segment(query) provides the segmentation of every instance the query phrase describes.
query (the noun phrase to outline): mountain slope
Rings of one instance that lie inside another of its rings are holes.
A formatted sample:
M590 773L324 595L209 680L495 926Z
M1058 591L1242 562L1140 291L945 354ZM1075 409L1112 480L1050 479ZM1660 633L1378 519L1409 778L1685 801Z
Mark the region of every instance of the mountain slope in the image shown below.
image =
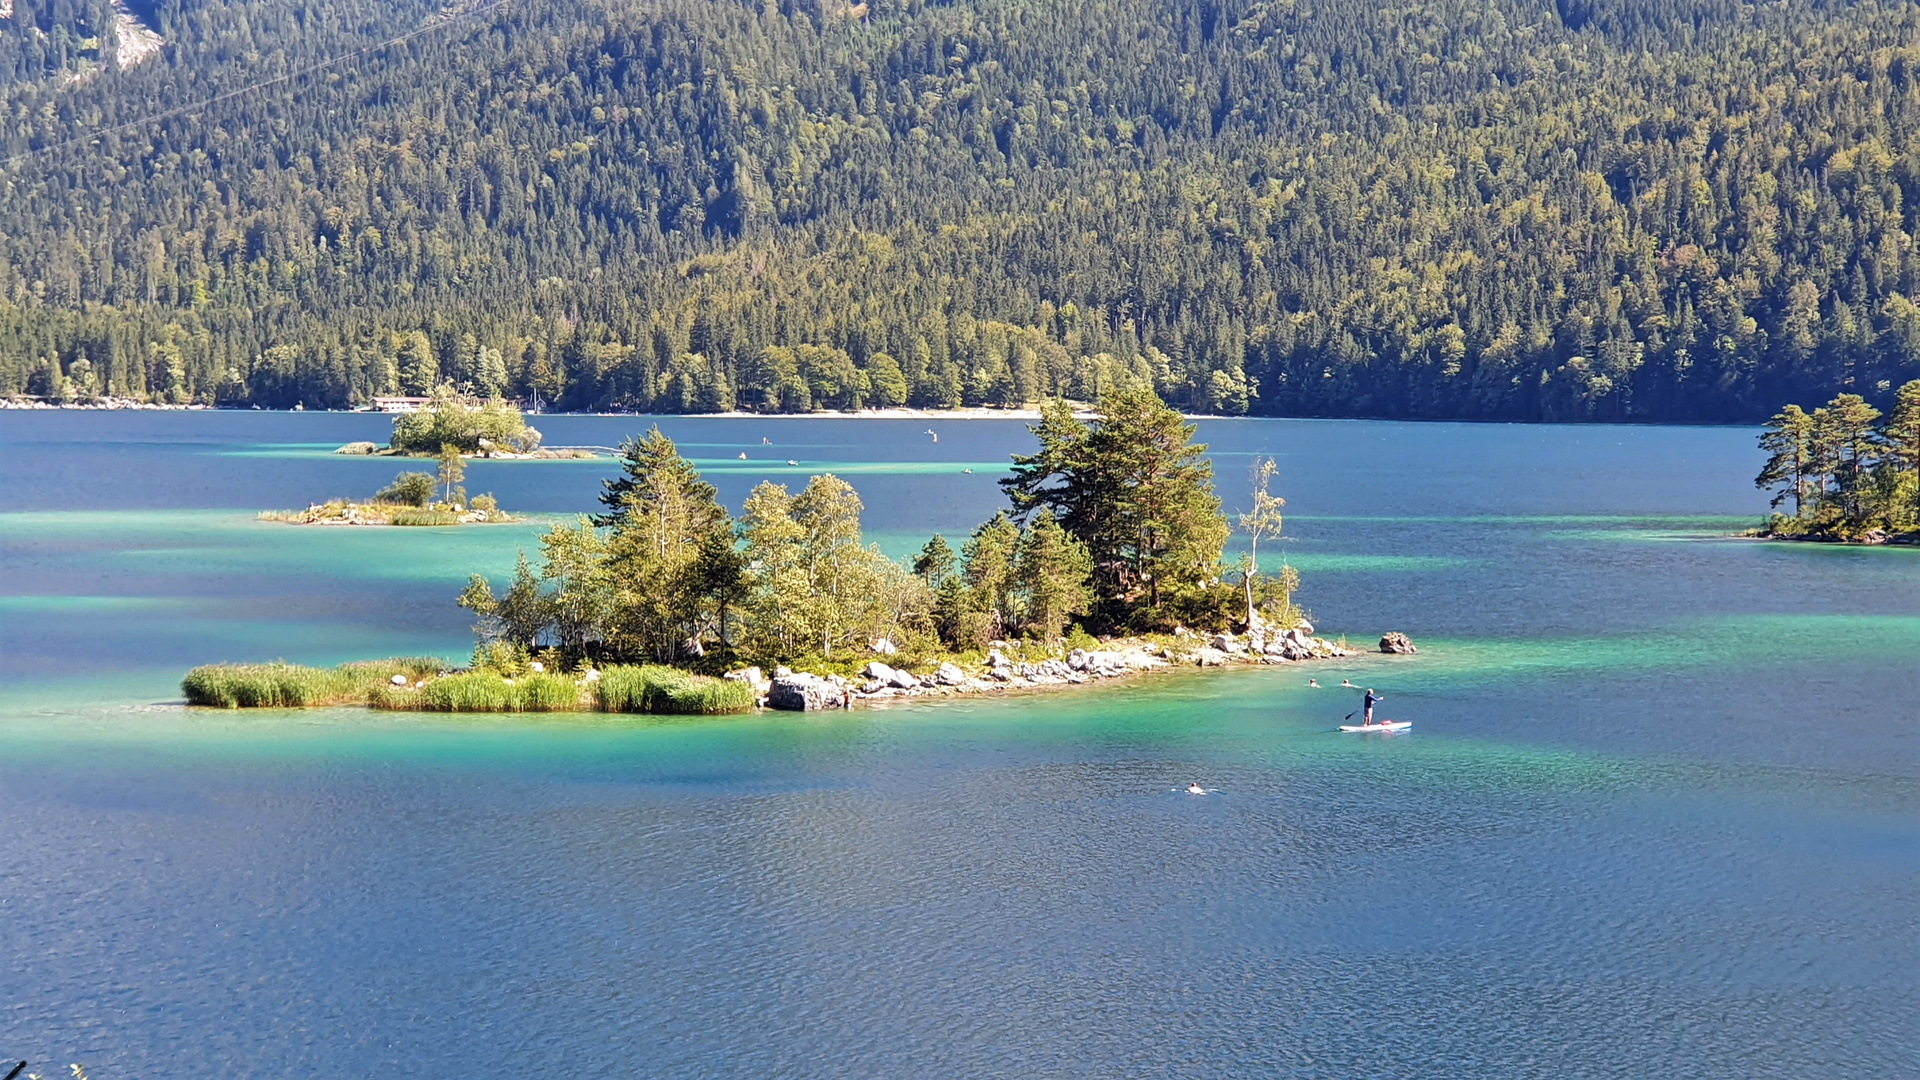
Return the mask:
M1148 378L1170 402L1207 411L1539 419L1745 419L1846 388L1874 396L1920 373L1920 277L1910 205L1920 193L1920 7L1910 4L1447 0L1380 9L1361 1L1118 1L746 5L718 0L521 0L466 16L417 3L167 0L148 14L171 42L163 58L86 81L29 75L20 12L0 54L7 161L0 186L0 392L114 390L276 405L338 405L441 376L579 407L658 409L1000 403ZM438 24L390 48L358 49Z

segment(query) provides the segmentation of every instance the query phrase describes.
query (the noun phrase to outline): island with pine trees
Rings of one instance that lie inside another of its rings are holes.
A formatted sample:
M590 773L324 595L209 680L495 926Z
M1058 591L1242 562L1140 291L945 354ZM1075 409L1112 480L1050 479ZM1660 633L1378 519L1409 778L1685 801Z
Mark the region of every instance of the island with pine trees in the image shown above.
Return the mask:
M1899 387L1891 413L1884 414L1858 394L1843 394L1809 413L1797 405L1788 405L1767 422L1759 441L1769 456L1755 482L1758 487L1774 490L1774 513L1766 525L1750 534L1768 539L1867 544L1920 544L1920 379ZM1780 512L1782 505L1791 502L1792 515Z
M1292 662L1362 655L1343 640L1322 638L1294 597L1301 581L1291 566L1261 572L1260 544L1281 532L1283 500L1269 490L1277 468L1270 459L1255 463L1247 512L1228 519L1193 425L1143 386L1110 390L1087 421L1061 400L1046 405L1034 426L1038 450L1017 456L1003 484L1009 504L958 544L934 535L911 559L891 560L862 538L860 494L842 478L814 475L800 491L765 481L751 491L736 518L657 426L621 447L619 476L603 481L602 512L554 526L540 538L537 560L524 553L503 589L475 574L457 602L476 616L476 642L468 663L457 668L406 657L327 671L283 665L215 665L194 670L183 685L191 704L237 707L360 703L379 708L473 711L733 712L757 706L809 710L910 698L1078 685L1157 670ZM1414 652L1404 634L1383 636L1380 652ZM1224 548L1236 528L1249 541L1246 553L1229 560Z

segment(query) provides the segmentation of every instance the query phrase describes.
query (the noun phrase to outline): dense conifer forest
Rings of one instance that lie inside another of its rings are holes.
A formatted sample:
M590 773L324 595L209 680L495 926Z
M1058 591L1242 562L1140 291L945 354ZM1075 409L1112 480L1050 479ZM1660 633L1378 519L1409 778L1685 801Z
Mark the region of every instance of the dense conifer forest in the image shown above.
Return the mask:
M0 0L0 394L144 396L270 407L341 407L446 381L571 408L669 411L1007 404L1148 383L1170 404L1204 412L1553 420L1761 420L1780 402L1854 393L1887 409L1920 360L1920 4L1705 0L1078 0L767 0L470 0L150 0L125 7L167 41L157 56L125 67L113 7L101 0Z

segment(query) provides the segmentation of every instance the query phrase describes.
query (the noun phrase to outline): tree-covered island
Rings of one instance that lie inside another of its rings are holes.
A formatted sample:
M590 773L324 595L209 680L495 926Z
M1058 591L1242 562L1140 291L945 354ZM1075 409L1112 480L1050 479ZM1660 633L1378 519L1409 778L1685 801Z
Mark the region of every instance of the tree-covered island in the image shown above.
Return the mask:
M1090 423L1055 401L1032 428L1041 443L1001 480L1010 504L955 545L936 534L911 559L890 560L861 537L861 497L844 479L816 475L799 491L767 481L752 489L736 518L657 426L621 447L621 474L603 482L602 513L553 526L541 539L537 561L523 553L504 590L475 574L457 601L478 617L470 665L458 672L394 672L392 684L370 682L363 698L374 706L455 709L453 687L492 686L470 708L726 712L764 702L778 708L824 708L895 697L1070 685L1171 666L1275 663L1357 654L1320 637L1292 597L1300 579L1289 566L1263 575L1256 540L1279 533L1283 501L1268 491L1275 469L1263 460L1252 471L1251 511L1238 520L1253 550L1230 562L1224 552L1232 531L1193 426L1143 387L1107 393ZM237 668L198 668L186 688L193 704L244 705L236 694L195 691ZM643 678L681 682L681 695L613 692ZM529 679L572 678L576 693L528 697ZM1382 640L1382 651L1412 651L1397 633ZM264 704L297 704L267 692L253 693ZM279 680L298 668L252 668Z
M463 455L493 458L593 458L595 454L580 448L542 449L542 434L528 424L518 406L496 395L483 399L460 392L449 384L440 384L415 410L396 414L387 447L371 442L346 443L334 453L356 456L439 457L450 448Z
M1757 534L1768 538L1863 543L1920 543L1920 379L1899 387L1892 412L1884 415L1859 395L1846 393L1809 413L1797 405L1788 405L1768 421L1758 442L1770 455L1756 480L1756 486L1777 491L1771 503L1777 512ZM1792 515L1778 511L1790 502Z

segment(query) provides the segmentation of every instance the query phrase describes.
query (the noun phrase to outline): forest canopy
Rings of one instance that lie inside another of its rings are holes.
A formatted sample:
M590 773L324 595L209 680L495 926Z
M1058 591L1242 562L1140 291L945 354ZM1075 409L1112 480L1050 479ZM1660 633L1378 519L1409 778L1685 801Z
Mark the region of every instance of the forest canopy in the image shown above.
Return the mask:
M123 69L112 6L99 0L14 0L0 24L0 390L66 400L106 394L234 405L340 407L442 384L577 409L704 411L1012 404L1143 386L1190 412L1555 420L1760 420L1780 402L1855 393L1882 410L1920 370L1920 221L1920 4L1706 0L1443 0L1396 7L1351 0L870 0L529 0L443 9L438 0L151 0L130 7L168 42L156 57Z

